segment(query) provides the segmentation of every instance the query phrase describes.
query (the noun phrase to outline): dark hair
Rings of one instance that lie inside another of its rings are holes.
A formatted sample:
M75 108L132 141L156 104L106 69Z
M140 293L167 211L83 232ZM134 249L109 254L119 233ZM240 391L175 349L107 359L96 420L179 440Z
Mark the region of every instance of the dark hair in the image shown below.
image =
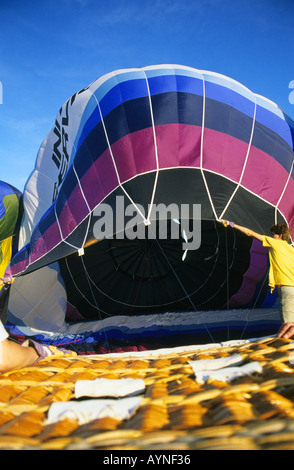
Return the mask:
M273 234L282 235L282 239L286 241L289 241L291 236L290 233L290 232L286 224L276 224L271 227L270 232Z

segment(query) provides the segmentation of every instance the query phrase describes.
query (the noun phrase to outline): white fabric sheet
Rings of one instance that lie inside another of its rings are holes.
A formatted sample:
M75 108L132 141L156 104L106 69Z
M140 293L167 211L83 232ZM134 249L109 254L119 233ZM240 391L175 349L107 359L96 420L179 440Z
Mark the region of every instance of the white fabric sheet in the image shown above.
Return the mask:
M114 418L119 420L128 419L137 411L142 399L141 397L130 397L132 398L114 399L94 399L79 401L56 402L52 403L48 411L47 424L52 424L64 419L74 419L78 420L80 426L93 420L107 417Z
M143 379L133 379L129 378L117 379L109 379L99 378L101 379L87 380L81 380L76 382L75 387L75 398L86 397L124 397L133 395L137 395L144 392L145 388L145 384Z

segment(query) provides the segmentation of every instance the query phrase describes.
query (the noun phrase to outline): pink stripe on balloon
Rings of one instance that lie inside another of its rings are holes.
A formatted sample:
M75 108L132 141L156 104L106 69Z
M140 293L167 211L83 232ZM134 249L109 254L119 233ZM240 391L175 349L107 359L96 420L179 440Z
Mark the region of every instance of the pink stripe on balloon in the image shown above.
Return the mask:
M261 242L257 240L253 239L253 240L250 252L251 259L249 267L243 278L242 284L238 292L232 296L226 307L231 308L237 308L245 305L249 303L253 298L256 292L257 284L264 278L267 273L268 263L267 248L263 247Z
M85 174L81 177L80 183L91 211L119 185L118 174L121 184L138 175L153 171L157 169L153 129L149 128L128 135L115 143L111 147L118 175L115 169L109 149L97 158L93 157L93 162ZM164 169L182 167L200 168L201 136L201 127L182 124L159 125L155 129L159 169ZM238 182L241 177L242 171L246 156L248 145L228 135L205 128L203 144L203 169L208 170ZM251 147L244 174L241 182L242 186L274 205L278 202L288 177L286 170L273 158L255 147ZM59 220L64 239L74 230L75 224L80 222L87 216L88 212L77 183L60 214ZM32 248L31 261L37 260L42 255L56 246L61 240L56 222L46 230ZM294 225L294 214L291 204L294 192L294 182L291 177L284 196L279 206L285 217Z

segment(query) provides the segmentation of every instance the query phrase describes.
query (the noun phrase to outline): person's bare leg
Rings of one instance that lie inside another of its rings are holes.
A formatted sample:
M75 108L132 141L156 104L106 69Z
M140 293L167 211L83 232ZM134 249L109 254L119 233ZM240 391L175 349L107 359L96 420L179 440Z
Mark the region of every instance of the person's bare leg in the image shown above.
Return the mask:
M33 347L23 347L19 344L12 341L8 339L3 340L5 341L0 342L0 373L1 373L28 366L33 364L39 357L36 351Z

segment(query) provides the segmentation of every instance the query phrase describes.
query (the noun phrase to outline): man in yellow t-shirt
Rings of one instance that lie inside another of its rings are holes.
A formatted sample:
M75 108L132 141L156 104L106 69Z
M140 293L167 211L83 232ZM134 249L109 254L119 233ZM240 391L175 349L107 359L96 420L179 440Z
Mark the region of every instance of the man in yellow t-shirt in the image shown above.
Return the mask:
M269 273L269 285L272 291L278 285L280 316L281 314L282 325L278 332L279 337L291 338L294 337L294 248L289 244L290 236L290 232L286 224L277 224L272 226L270 230L271 236L262 235L242 226L223 220L221 221L225 226L229 225L249 236L253 237L262 242L263 246L267 247L269 251L270 266Z

